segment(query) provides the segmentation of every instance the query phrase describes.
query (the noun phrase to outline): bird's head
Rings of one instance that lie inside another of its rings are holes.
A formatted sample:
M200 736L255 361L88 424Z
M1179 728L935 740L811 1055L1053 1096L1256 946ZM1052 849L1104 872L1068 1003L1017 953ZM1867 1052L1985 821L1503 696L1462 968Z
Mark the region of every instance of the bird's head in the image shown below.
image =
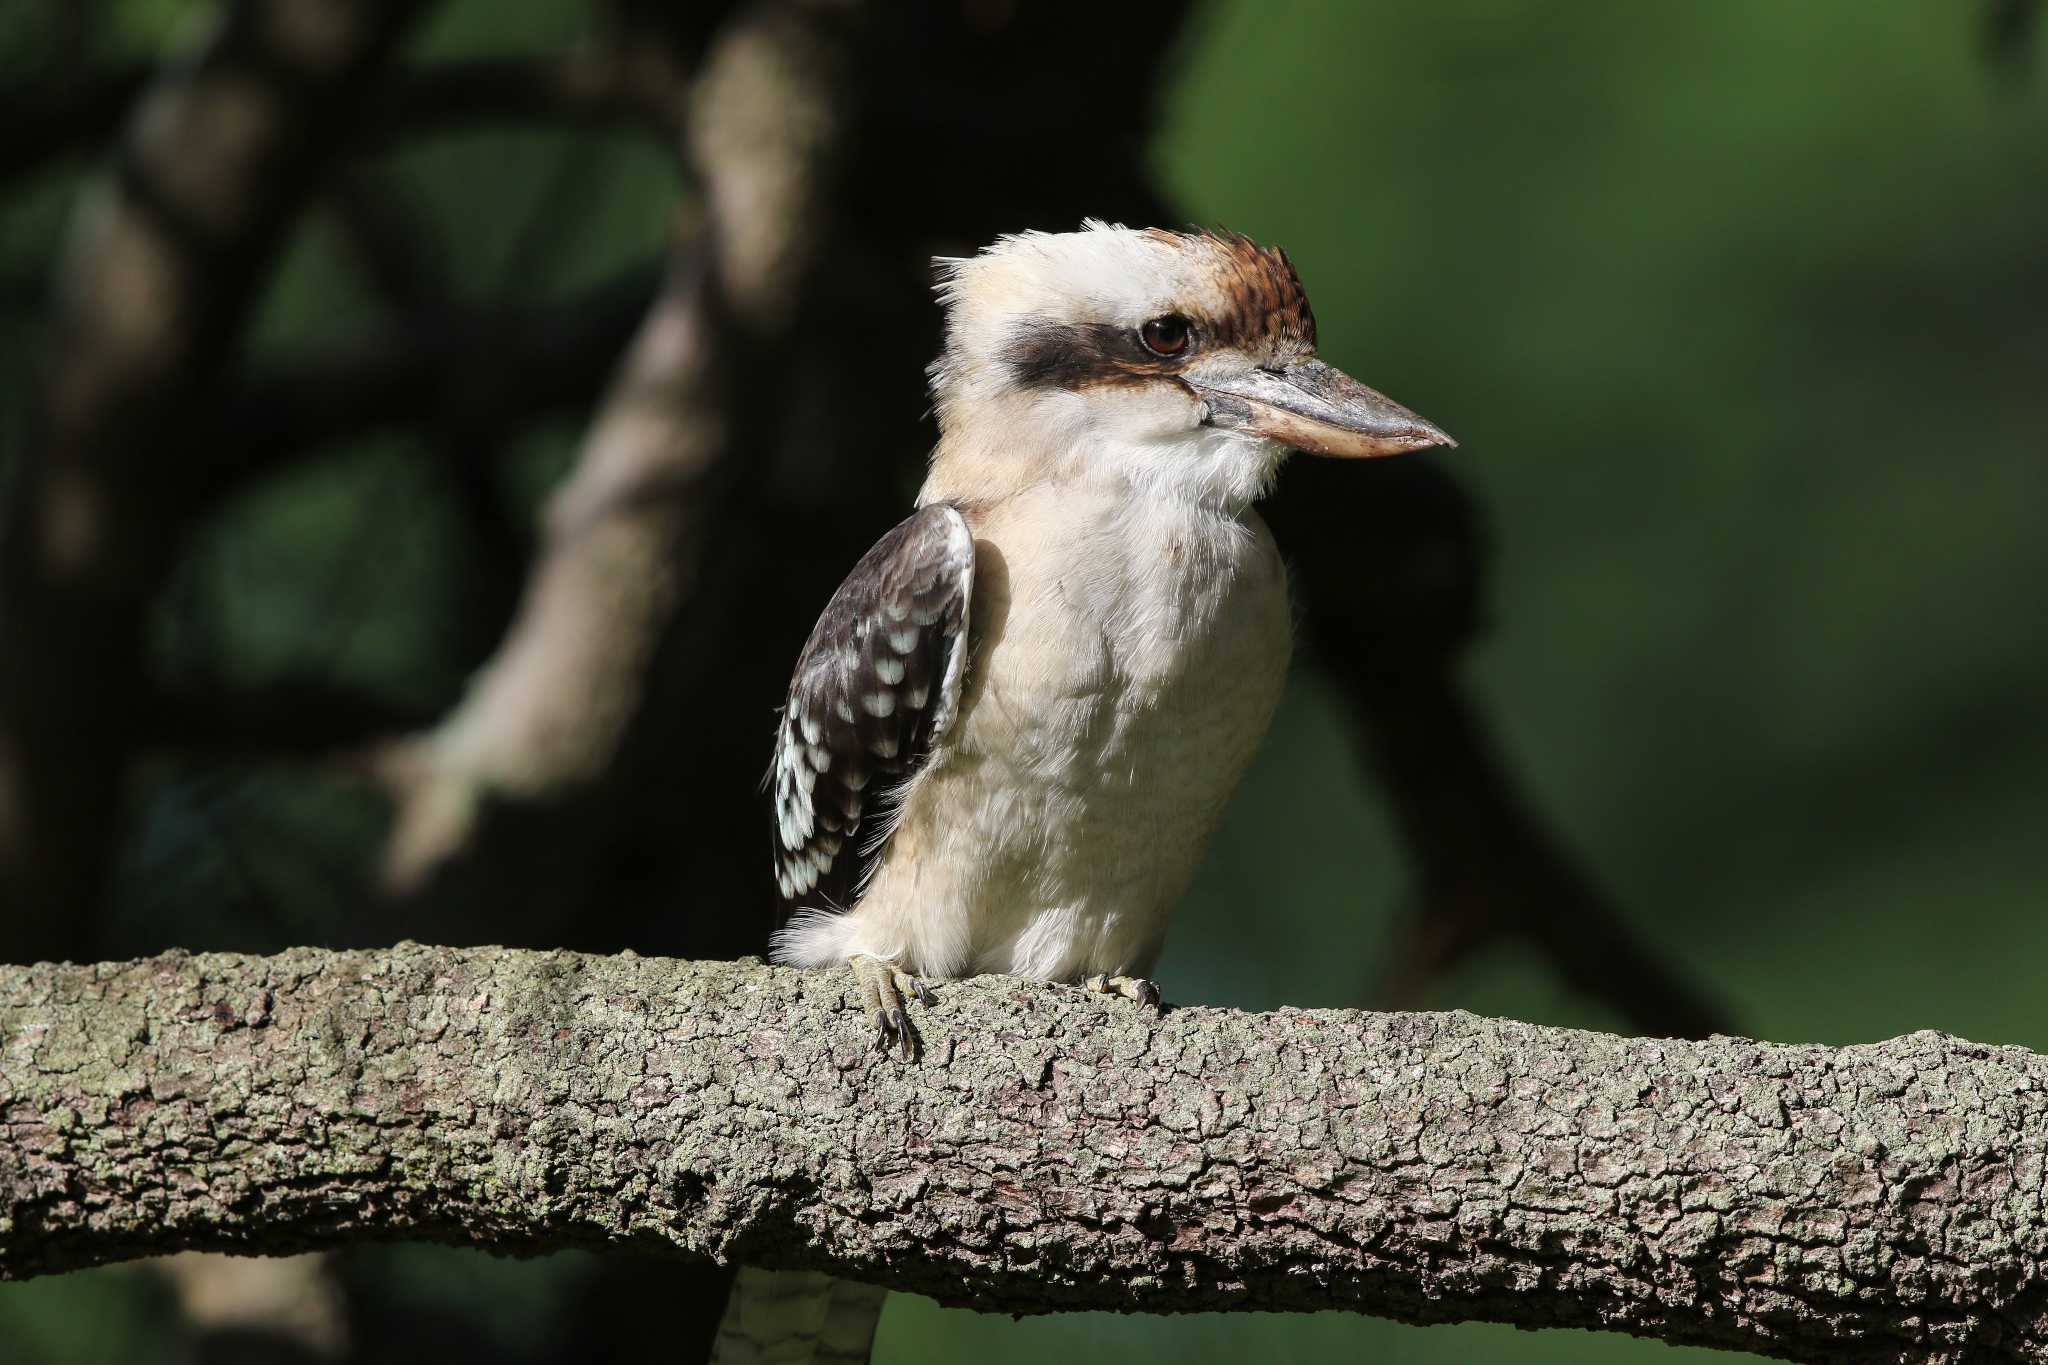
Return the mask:
M1139 490L1172 493L1218 507L1241 508L1264 491L1288 449L1335 457L1375 456L1455 443L1442 430L1317 358L1315 322L1302 286L1285 253L1231 233L1137 230L1091 221L1074 233L1029 232L1002 238L973 258L940 260L940 294L947 311L945 349L930 371L942 433L940 460L951 450L989 483L1059 474L1121 478Z

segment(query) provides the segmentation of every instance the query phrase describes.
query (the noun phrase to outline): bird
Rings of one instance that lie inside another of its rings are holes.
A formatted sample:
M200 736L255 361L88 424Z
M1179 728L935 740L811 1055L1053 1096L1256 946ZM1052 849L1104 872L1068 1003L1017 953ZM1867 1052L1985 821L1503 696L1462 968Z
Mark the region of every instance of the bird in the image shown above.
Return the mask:
M911 1062L921 1046L911 1009L932 999L929 982L996 973L1078 986L1157 1011L1162 997L1151 975L1168 921L1279 701L1292 647L1285 565L1255 506L1292 450L1346 459L1455 445L1445 431L1318 358L1316 318L1287 253L1225 229L1134 229L1090 218L1076 231L1008 234L972 256L935 261L945 340L927 374L940 433L913 511L861 558L822 612L800 653L776 728L771 766L773 872L780 913L770 957L783 964L850 971L881 1050ZM715 1359L865 1359L880 1292L801 1273L741 1271ZM811 1322L812 1355L762 1347L759 1326Z

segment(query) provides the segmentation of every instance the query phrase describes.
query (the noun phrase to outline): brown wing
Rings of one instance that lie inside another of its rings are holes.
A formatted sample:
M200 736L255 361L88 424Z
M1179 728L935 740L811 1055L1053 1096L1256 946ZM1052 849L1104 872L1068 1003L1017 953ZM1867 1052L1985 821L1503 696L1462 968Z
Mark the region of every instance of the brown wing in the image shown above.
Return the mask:
M846 910L857 898L884 837L891 796L914 775L957 714L964 667L974 565L973 538L960 511L947 503L924 507L884 536L861 560L825 608L799 659L782 716L770 778L775 806L774 868L782 920L798 909Z

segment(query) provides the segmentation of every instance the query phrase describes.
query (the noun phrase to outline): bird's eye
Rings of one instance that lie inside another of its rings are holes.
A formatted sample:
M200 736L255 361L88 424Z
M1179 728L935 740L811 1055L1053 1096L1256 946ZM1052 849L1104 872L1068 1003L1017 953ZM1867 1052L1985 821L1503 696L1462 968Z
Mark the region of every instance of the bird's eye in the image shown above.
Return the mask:
M1188 349L1191 337L1191 324L1186 317L1176 314L1169 314L1145 322L1140 329L1140 338L1145 347L1155 355L1167 357L1180 355Z

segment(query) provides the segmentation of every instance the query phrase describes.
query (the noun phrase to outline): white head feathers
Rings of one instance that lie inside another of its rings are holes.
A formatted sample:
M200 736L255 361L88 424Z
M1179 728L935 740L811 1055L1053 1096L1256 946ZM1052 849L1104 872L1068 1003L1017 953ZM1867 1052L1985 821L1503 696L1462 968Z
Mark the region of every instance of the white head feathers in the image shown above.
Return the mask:
M938 293L947 315L945 348L929 372L944 439L934 461L934 483L987 485L1055 474L1119 476L1146 488L1240 509L1264 489L1285 450L1268 440L1206 426L1207 406L1186 381L1223 368L1283 364L1314 353L1315 326L1304 291L1284 254L1232 234L1135 229L1090 220L1076 233L1026 232L1003 237L974 257L938 260ZM1177 328L1193 341L1181 351L1155 349L1146 337L1172 341ZM968 466L961 478L944 477L948 460Z

